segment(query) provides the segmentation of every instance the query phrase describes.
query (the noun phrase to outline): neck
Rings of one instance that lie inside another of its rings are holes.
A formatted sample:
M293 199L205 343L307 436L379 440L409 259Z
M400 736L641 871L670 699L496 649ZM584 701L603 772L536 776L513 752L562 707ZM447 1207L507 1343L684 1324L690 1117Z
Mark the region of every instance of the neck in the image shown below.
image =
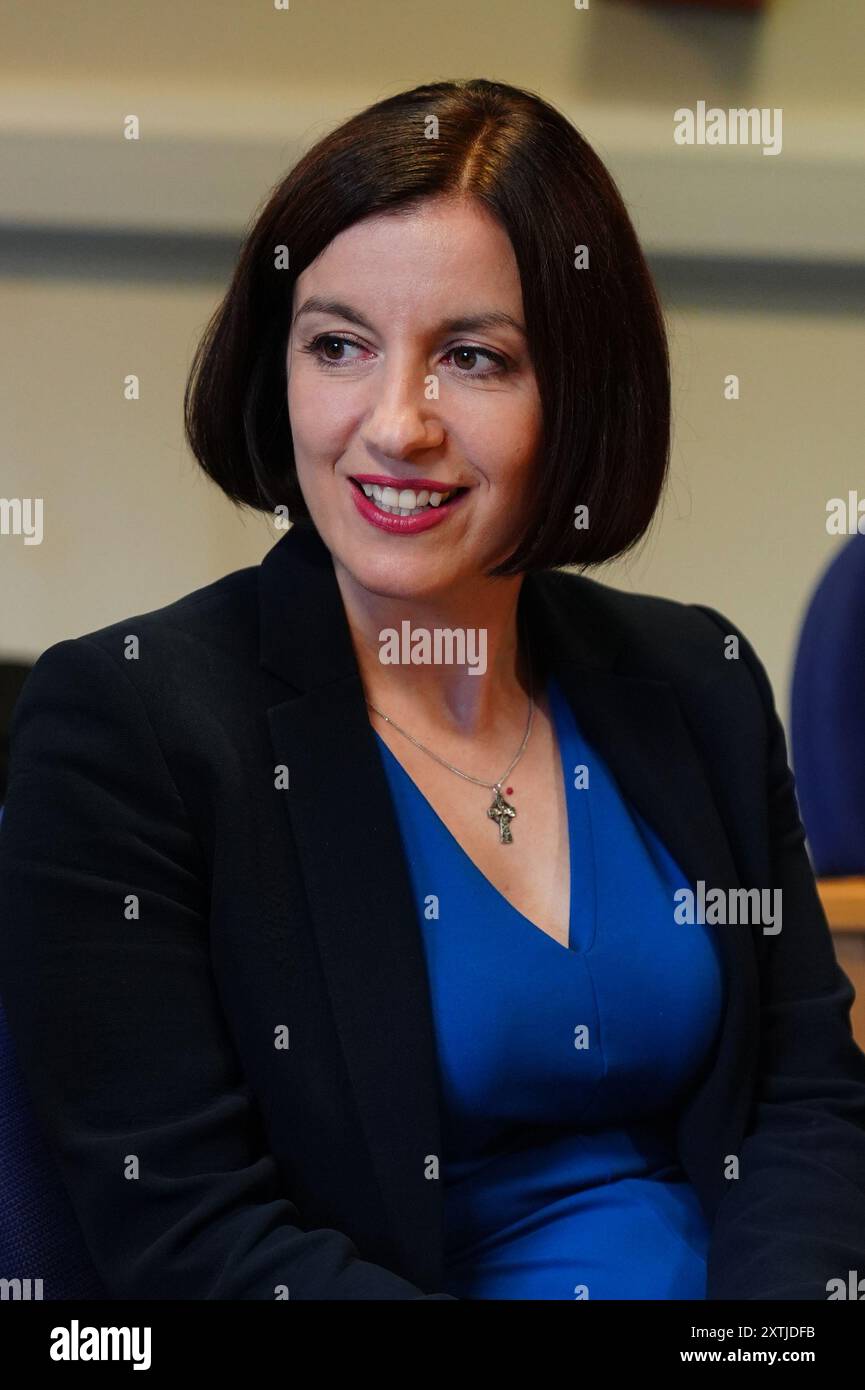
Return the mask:
M471 589L451 590L426 599L404 599L379 595L360 587L338 563L334 565L367 701L420 738L424 729L482 739L512 719L526 718L530 674L517 625L518 602L523 576L474 583ZM381 659L385 629L401 635L407 622L411 633L428 633L431 645L436 631L451 630L466 635L466 651L485 653L485 669L479 674L483 661L471 666L435 662L434 647L430 664L384 663Z

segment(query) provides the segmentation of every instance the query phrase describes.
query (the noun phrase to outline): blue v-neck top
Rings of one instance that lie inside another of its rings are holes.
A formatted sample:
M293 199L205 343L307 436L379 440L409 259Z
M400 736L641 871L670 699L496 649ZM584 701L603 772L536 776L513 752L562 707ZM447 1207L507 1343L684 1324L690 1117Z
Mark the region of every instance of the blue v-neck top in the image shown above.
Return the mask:
M649 826L628 803L602 758L583 735L558 683L551 677L548 692L561 754L569 827L571 884L569 947L564 947L513 907L473 863L380 736L376 736L390 787L413 884L428 970L441 1081L446 1292L468 1299L704 1299L709 1230L695 1191L676 1161L676 1118L716 1042L724 999L722 962L712 926L676 923L674 892L691 884ZM519 797L512 840L500 853L519 854Z

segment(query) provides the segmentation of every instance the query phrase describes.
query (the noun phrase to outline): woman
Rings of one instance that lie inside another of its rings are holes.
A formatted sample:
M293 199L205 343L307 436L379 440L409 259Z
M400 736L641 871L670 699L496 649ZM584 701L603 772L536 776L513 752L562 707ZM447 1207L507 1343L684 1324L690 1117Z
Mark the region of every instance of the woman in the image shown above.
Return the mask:
M294 523L262 561L166 606L50 648L37 663L18 706L2 845L0 986L35 1103L101 1277L117 1298L826 1298L827 1281L865 1265L865 1059L850 1034L851 985L837 965L805 850L781 728L764 668L737 627L710 608L617 591L562 567L596 565L632 548L655 516L669 459L669 375L663 324L650 276L618 192L596 155L561 115L532 94L484 81L429 85L375 104L316 145L274 192L246 242L232 284L201 345L186 394L188 438L202 466L230 497ZM734 903L745 888L749 906L783 908L746 919L682 911L689 901Z

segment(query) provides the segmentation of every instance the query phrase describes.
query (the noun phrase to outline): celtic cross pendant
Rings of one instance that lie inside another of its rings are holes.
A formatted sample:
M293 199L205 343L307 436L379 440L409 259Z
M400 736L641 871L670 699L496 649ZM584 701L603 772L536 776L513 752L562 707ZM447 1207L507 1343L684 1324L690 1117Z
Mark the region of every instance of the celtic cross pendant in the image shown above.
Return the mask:
M510 826L510 821L517 813L514 807L505 800L502 796L500 787L495 787L496 795L487 812L488 817L498 823L501 844L509 844L513 842Z

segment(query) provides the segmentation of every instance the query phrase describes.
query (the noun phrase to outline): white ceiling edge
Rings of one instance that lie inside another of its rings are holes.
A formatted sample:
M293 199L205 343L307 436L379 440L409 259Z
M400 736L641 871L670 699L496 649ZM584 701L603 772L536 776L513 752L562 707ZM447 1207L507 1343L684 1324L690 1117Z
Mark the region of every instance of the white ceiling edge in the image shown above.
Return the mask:
M241 236L275 184L312 142L371 99L368 91L337 103L314 91L246 93L242 90L155 88L145 91L94 86L85 90L53 83L5 86L0 121L0 227ZM782 109L783 149L775 156L752 147L677 146L673 141L673 109L557 100L558 104L595 148L619 184L646 251L656 254L865 262L865 146L862 111ZM122 119L131 112L140 117L141 139L130 142L122 137Z

